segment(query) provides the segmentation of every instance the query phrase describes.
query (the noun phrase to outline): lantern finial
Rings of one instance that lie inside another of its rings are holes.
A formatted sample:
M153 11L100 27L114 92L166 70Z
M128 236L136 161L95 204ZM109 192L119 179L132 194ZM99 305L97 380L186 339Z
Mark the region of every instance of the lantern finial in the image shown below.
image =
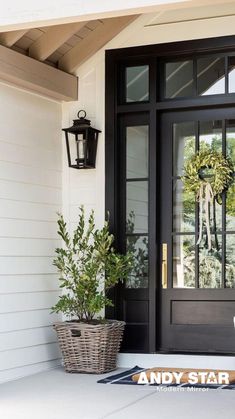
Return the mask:
M81 119L85 119L86 117L86 111L84 110L79 110L77 114L78 118ZM80 116L81 113L83 113L83 116Z

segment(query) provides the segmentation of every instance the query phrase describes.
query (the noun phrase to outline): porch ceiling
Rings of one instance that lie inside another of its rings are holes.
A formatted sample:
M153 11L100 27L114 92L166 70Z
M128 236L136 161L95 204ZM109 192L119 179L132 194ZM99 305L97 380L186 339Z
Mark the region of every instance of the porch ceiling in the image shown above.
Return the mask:
M2 65L0 73L0 77L4 80L35 91L45 94L45 87L47 96L66 101L77 99L77 84L76 69L92 55L101 48L127 26L139 16L133 15L105 19L80 22L29 29L30 30L23 29L15 31L5 32L0 33L0 61ZM42 85L42 71L43 73L43 79L47 78L46 87ZM58 92L58 86L63 82L63 92ZM33 72L33 80L28 80L29 74Z
M78 22L60 25L56 25L47 27L35 28L28 30L20 30L0 33L0 44L13 50L19 53L35 59L53 67L62 69L71 74L75 73L77 67L116 35L138 16L134 16L125 16L114 18L99 20L94 20L82 22Z

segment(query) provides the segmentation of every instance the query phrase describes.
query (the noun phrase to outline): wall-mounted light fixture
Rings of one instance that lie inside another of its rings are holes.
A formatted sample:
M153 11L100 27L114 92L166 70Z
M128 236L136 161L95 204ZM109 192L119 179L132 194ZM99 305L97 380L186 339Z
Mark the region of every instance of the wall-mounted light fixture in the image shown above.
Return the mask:
M86 119L86 113L84 110L80 110L77 115L78 119L73 120L73 126L66 128L62 128L65 133L67 152L69 168L70 167L77 169L82 169L95 168L97 148L98 138L100 131L90 126L90 120Z

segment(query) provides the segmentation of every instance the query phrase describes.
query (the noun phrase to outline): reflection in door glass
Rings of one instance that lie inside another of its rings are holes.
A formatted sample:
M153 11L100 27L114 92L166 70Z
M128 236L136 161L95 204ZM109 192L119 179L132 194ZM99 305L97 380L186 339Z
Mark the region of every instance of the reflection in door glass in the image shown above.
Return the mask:
M214 236L212 236L212 251L208 252L205 241L205 239L200 246L199 253L199 288L220 288L222 284L222 240L221 236L217 236L218 244L218 250L215 241L216 240Z
M126 159L126 163L127 179L136 178L144 178L148 177L148 130L149 132L148 126L135 126L127 127L126 132L126 152L127 154Z
M176 232L195 232L195 197L194 193L185 192L182 180L174 180L173 191L173 230Z
M180 235L176 235L173 239L173 288L195 288L195 235L186 236Z
M135 259L133 268L126 282L126 288L144 288L148 287L148 236L127 236L127 245L126 243L127 250L134 254Z
M225 93L225 59L214 56L215 57L204 57L197 60L197 83L198 95L210 95L221 94Z
M226 287L229 288L235 288L235 235L233 234L227 234L226 237Z
M173 172L175 176L181 176L183 173L183 169L185 161L192 157L195 152L195 122L192 121L188 122L173 123L173 153L174 165Z
M222 152L222 121L220 120L211 120L207 121L201 121L199 126L200 140L200 150L206 151L210 151L212 150L218 152Z

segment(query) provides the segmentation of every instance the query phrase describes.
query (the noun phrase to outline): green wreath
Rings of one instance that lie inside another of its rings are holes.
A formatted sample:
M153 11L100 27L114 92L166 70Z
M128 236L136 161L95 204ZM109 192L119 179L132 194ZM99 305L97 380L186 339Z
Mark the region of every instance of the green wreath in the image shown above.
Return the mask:
M193 192L196 196L196 198L199 203L200 222L199 225L199 235L197 245L198 245L202 242L204 229L203 224L205 224L206 230L206 245L209 251L212 249L211 230L210 225L211 211L213 215L215 240L216 248L219 251L219 247L216 230L216 214L214 201L216 200L220 205L222 203L221 196L222 192L228 188L233 179L233 166L230 160L225 158L222 153L220 153L213 151L200 151L186 162L184 169L184 175L182 178L184 185L185 192ZM211 174L203 177L203 170L207 169L211 170Z
M213 195L218 202L219 198L224 190L228 189L229 186L233 179L233 166L230 160L224 157L223 154L215 151L199 151L190 159L186 163L184 167L184 175L182 179L184 183L184 187L186 192L194 192L198 200L200 190L203 184L210 183ZM211 180L207 180L203 177L202 173L204 169L208 169L212 170Z

